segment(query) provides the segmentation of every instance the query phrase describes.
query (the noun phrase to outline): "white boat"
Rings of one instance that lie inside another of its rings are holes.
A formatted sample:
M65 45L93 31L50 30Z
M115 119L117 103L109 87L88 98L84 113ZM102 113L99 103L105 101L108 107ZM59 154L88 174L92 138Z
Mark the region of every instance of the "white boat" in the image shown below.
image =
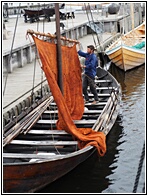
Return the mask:
M106 54L113 63L121 69L122 69L125 71L136 67L141 65L145 63L145 22L139 26L132 30L126 34L122 36L107 48L105 52Z

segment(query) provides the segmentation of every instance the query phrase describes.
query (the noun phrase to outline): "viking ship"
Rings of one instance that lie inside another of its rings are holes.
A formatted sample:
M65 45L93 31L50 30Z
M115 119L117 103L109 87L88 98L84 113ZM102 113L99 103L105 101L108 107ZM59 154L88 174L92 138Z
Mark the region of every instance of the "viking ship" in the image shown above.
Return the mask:
M57 34L53 35L44 33L36 32L32 30L27 31L28 35L31 36L34 41L37 48L40 59L42 63L41 69L42 68L46 76L48 83L50 92L43 101L18 122L3 134L3 191L6 193L34 193L66 174L88 158L97 150L99 157L104 156L106 149L106 136L110 131L115 122L118 114L121 96L121 89L120 85L110 73L100 67L97 68L97 75L95 79L96 88L98 93L99 101L97 104L88 103L84 103L84 100L82 90L82 71L79 60L76 47L79 42L77 40L73 40L60 36L59 27L59 21L58 4L56 4ZM90 99L94 98L89 88L88 89Z

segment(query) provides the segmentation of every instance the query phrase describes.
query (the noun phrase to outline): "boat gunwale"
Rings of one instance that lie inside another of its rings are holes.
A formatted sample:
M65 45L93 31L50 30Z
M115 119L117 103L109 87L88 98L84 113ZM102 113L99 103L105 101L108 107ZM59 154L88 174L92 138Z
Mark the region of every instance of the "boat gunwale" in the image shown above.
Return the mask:
M120 45L119 45L114 48L113 48L108 51L105 52L107 53L105 54L110 55L115 52L123 48L124 49L130 50L130 51L142 54L145 54L145 50L144 49L140 49L140 50L137 48L133 48L132 46L128 46L124 44Z
M117 43L121 41L122 43L122 37L123 37L127 39L129 38L125 36L129 36L132 32L134 32L140 28L140 27L145 25L145 22L143 22L143 23L130 31L123 35L121 35L121 37L120 37L114 42L109 46L107 47L105 52L108 56L109 55L114 52L115 52L119 49L123 47L128 47L126 48L130 47L128 48L133 49L132 46L128 46L123 43L119 44ZM139 49L135 48L134 47L135 51L139 51ZM135 39L134 35L130 38L134 38ZM145 34L142 36L144 36L143 39L145 38ZM145 52L143 49L144 53L145 53ZM142 53L143 55L143 52Z

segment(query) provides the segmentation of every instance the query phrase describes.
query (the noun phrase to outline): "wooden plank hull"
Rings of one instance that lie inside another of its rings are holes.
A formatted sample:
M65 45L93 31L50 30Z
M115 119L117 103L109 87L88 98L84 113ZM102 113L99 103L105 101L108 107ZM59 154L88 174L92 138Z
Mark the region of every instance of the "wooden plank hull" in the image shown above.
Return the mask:
M93 147L89 147L84 150L79 150L82 151L76 154L78 155L72 156L72 154L70 158L64 158L56 160L50 161L46 161L39 163L22 164L10 165L4 166L4 185L4 191L14 193L27 193L25 192L31 193L35 192L37 190L42 188L64 175L70 171L82 162L86 160L94 151L95 150Z
M51 17L55 14L55 8L43 8L38 10L30 9L24 9L25 14L24 12L25 21L27 22L27 17L33 20L31 20L31 22L35 21L33 19L39 20L40 15L41 16L49 19L47 20L50 21L51 21L50 18ZM64 9L65 5L64 3L60 5L60 10Z
M29 18L32 17L40 16L44 14L43 10L32 10L24 9L25 13L25 16L26 14Z
M118 67L123 70L126 71L130 69L132 69L145 63L145 51L143 50L138 50L127 46L121 45L123 46L120 46L114 49L109 52L106 52L106 53L111 61Z
M109 58L116 66L125 71L132 69L145 63L145 49L141 49L135 48L133 46L143 41L145 37L145 25L143 22L143 24L128 33L120 38L114 43L106 49L106 54Z
M44 14L46 17L53 16L55 13L55 9L53 8L44 8L46 9L42 9Z
M6 193L32 193L43 188L44 187L67 173L84 161L96 150L94 146L88 146L82 149L79 149L77 143L71 135L67 133L63 130L55 130L56 119L58 115L53 113L58 111L56 109L56 105L53 101L52 103L50 103L52 110L46 110L42 115L41 120L36 121L33 127L26 133L22 133L20 132L14 136L12 140L9 140L11 131L9 129L9 134L5 133L3 143L3 191ZM97 90L100 98L100 102L95 105L93 105L90 103L85 104L85 111L81 120L75 122L76 126L83 128L86 127L86 128L90 127L96 131L102 131L106 135L108 134L114 124L118 114L121 96L121 88L119 84L112 75L108 72L98 67L98 79L95 81L98 86ZM52 125L51 124L52 121L55 121ZM91 94L89 93L89 94L91 98Z

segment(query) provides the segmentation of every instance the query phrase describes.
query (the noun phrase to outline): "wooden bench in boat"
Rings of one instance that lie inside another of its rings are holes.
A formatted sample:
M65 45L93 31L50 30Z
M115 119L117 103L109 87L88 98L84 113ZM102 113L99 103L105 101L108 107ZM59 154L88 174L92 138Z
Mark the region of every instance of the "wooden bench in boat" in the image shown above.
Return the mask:
M97 105L98 106L102 106L106 105L107 102L106 101L102 102L103 101L96 103L95 106ZM56 104L57 103L53 102L49 105L52 106L56 106ZM85 105L91 105L91 103L85 103ZM106 97L110 96L110 94L106 94L109 95ZM92 94L90 95L92 96L94 95ZM89 95L91 94L87 94ZM92 104L92 106L93 106L93 105Z
M93 125L96 121L97 120L74 120L75 125ZM57 120L39 120L38 119L37 124L56 124Z
M103 111L101 110L86 110L85 109L84 114L89 115L99 114ZM53 111L55 110L47 110L43 113L46 114L57 114L58 112L58 110Z
M76 141L52 141L54 140L50 141L46 140L48 141L37 141L23 140L13 140L9 143L11 144L26 145L33 145L38 146L40 145L45 146L49 145L50 146L58 146L62 145L60 146L71 145L76 145L79 143Z
M106 94L98 94L98 97L109 97L111 95L108 93L104 93ZM90 97L95 96L91 93L88 93L89 98Z
M96 87L97 90L115 90L117 88L113 87Z
M95 83L106 83L104 82L110 83L113 81L111 80L101 80L95 79Z
M70 135L70 134L63 130L34 130L30 129L32 130L28 131L28 134L45 134L58 135Z

